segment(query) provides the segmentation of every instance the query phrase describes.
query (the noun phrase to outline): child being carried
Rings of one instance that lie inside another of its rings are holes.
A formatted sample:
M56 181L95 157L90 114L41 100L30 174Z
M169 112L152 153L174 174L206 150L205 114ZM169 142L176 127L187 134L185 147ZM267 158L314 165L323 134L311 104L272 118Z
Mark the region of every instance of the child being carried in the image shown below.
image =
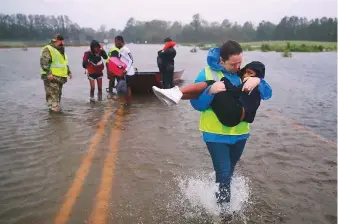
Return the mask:
M253 61L241 69L239 73L242 83L241 85L237 87L231 84L231 83L227 78L223 77L220 81L224 82L226 91L218 92L214 97L210 105L211 108L214 112L221 123L226 126L231 127L238 125L240 122L244 121L249 123L253 122L258 108L260 105L261 98L258 86L249 93L243 92L242 89L244 84L243 80L248 77L256 77L264 79L265 75L265 68L264 64L258 61ZM182 99L197 99L205 90L209 86L216 82L215 80L209 80L193 84L180 88L176 86L170 89L161 89L153 85L153 90L156 96L164 103L168 105L176 104Z

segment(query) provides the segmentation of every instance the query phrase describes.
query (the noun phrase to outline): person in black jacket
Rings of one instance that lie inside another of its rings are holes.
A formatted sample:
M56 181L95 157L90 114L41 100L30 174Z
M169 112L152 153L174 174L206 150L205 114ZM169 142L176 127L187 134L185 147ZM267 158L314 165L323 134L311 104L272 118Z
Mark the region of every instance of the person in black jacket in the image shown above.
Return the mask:
M260 93L257 87L248 93L243 91L243 86L247 78L252 77L257 77L264 80L265 74L265 65L258 61L253 61L248 64L238 72L243 83L237 87L232 84L228 79L224 77L220 80L224 83L226 91L223 91L215 94L214 98L210 104L211 107L220 122L227 127L233 127L239 124L240 122L245 121L249 123L253 123L257 111L260 105L261 99ZM155 95L169 105L178 103L180 99L197 99L203 91L216 82L215 80L206 80L208 81L196 83L180 88L176 87L169 89L160 89L155 86L153 88Z
M158 51L157 63L161 74L162 74L162 78L163 88L167 89L175 87L174 86L173 82L174 70L174 59L176 55L176 51L173 47L177 44L170 38L167 38L164 40L165 44L164 48L162 50Z

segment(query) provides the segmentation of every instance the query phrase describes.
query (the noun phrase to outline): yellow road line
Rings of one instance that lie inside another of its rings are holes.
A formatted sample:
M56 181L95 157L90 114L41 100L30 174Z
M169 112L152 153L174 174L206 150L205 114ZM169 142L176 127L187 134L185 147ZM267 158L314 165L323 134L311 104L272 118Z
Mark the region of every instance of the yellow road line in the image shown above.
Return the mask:
M111 107L105 111L105 112L100 121L98 125L98 128L95 134L91 140L91 144L87 153L83 158L80 167L77 172L74 180L71 186L65 196L64 202L60 210L55 219L55 224L65 224L68 220L74 204L77 198L81 191L84 182L87 176L95 153L96 147L99 143L104 133L104 128L108 121L109 117L111 113Z
M107 221L108 206L111 194L115 169L116 165L116 157L118 149L118 143L121 133L121 126L123 122L124 116L122 115L123 111L123 107L119 107L117 110L114 122L110 136L109 151L106 156L102 173L101 181L98 193L97 193L95 206L90 218L90 223L97 224L105 224Z

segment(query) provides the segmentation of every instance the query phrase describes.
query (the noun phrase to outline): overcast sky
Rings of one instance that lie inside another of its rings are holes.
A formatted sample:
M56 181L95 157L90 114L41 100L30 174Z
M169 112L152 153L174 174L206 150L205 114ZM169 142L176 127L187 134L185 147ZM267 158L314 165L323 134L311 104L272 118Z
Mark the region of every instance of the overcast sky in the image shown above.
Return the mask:
M203 18L209 21L220 21L227 19L233 22L236 21L242 24L246 21L251 21L256 25L263 20L268 20L277 24L282 17L294 15L299 16L304 16L308 18L325 17L337 17L337 0L234 0L2 0L0 13L12 14L13 13L36 14L58 15L63 14L68 15L71 20L77 23L81 26L91 27L95 29L99 28L102 23L109 28L123 29L128 19L133 16L136 20L146 20L159 19L171 21L177 20L186 23L191 21L193 14L200 13Z

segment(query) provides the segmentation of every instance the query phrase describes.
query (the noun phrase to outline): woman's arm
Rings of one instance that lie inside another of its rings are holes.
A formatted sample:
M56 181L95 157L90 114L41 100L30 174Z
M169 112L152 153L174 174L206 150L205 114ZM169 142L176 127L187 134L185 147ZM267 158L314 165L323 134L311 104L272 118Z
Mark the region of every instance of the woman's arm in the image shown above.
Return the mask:
M107 59L108 57L106 51L102 49L101 51L101 55L103 59Z
M260 93L262 100L267 100L271 98L272 96L272 89L268 83L263 79L261 79L261 81L259 85L258 84L258 89Z
M243 86L242 91L250 92L258 86L258 89L263 100L267 100L271 98L272 94L272 90L269 84L263 79L261 79L257 77L248 77L243 80Z
M190 100L190 102L192 106L195 110L202 111L206 110L208 108L214 97L214 94L210 94L208 93L211 86L209 86L209 87L205 89L203 93L200 95L198 99L194 99ZM195 83L206 81L205 73L205 69L203 69L199 74L195 81Z

